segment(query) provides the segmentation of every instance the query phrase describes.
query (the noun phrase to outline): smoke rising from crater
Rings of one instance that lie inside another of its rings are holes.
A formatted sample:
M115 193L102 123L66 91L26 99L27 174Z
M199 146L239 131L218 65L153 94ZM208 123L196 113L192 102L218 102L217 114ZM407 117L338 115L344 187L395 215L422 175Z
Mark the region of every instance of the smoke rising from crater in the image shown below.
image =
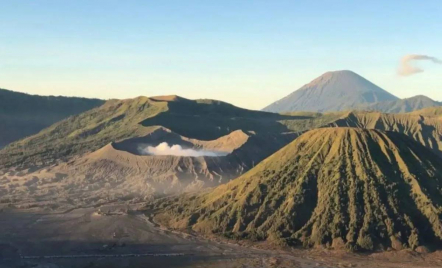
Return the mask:
M143 147L140 146L139 149L140 153L144 155L161 155L184 156L190 157L209 156L214 157L225 156L229 153L226 152L216 151L201 150L189 149L183 149L182 146L176 144L171 146L167 142L163 142L155 147L151 146Z
M420 68L413 65L414 61L430 61L437 64L442 64L442 60L439 59L431 56L423 55L410 54L403 57L402 57L398 71L398 74L402 76L408 76L419 73L424 71L424 70Z

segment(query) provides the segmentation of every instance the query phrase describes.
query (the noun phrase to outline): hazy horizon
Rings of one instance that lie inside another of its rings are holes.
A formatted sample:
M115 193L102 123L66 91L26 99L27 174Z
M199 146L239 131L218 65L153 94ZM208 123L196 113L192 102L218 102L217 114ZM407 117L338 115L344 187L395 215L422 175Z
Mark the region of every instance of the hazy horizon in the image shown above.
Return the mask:
M154 2L133 1L123 4L117 1L78 1L67 3L48 1L16 1L3 3L0 20L3 26L0 33L4 41L0 45L0 88L33 94L73 96L107 99L114 98L123 99L139 96L170 95L174 94L193 99L206 98L222 100L244 108L259 109L287 95L325 72L346 69L353 71L400 98L422 95L442 101L441 66L428 62L417 62L415 66L425 72L406 77L398 76L397 70L402 58L410 54L427 55L431 57L442 57L440 50L441 36L436 34L441 25L440 15L442 8L438 1L428 1L423 5L416 1L389 3L378 1L357 4L346 1L297 2L281 1L274 3L263 1L225 1L221 3L193 1L182 2L178 1Z

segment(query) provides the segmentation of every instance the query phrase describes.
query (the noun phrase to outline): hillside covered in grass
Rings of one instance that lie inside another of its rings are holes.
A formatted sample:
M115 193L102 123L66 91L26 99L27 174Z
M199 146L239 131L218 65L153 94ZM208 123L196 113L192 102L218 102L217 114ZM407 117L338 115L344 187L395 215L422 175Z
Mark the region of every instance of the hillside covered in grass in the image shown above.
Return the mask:
M409 113L411 114L425 116L430 116L441 117L442 115L442 107L429 107L427 108L426 108Z
M352 128L323 128L307 132L242 176L231 182L200 194L189 194L160 200L152 207L156 222L168 227L183 230L191 230L205 234L213 234L236 239L264 240L283 245L311 247L320 246L338 249L363 250L442 247L442 171L439 158L432 151L400 133Z
M377 112L361 112L359 111L351 112L330 124L325 125L331 127L352 127L366 129L375 129L385 131L391 131L404 134L432 150L441 157L442 155L442 120L436 116L431 115L438 109L432 108L428 108L418 112L399 114L388 114Z
M325 115L284 115L243 109L223 102L212 100L190 100L175 96L151 97L153 98L144 97L122 100L111 100L99 107L75 116L68 118L49 127L37 134L12 144L0 151L0 165L7 166L40 166L66 160L79 155L97 150L109 143L125 139L145 136L161 126L185 137L202 140L213 140L229 134L237 129L252 135L284 135L289 132L299 132L337 120L342 114Z

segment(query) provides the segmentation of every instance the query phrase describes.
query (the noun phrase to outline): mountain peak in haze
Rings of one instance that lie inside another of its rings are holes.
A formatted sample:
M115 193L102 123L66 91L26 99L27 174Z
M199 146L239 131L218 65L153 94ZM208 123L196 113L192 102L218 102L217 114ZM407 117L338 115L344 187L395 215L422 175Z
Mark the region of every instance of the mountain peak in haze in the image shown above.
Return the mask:
M275 112L310 111L320 112L349 110L362 105L385 101L391 101L398 100L398 98L367 80L361 76L349 70L342 70L338 71L327 72L285 97L271 104L263 109L264 111Z

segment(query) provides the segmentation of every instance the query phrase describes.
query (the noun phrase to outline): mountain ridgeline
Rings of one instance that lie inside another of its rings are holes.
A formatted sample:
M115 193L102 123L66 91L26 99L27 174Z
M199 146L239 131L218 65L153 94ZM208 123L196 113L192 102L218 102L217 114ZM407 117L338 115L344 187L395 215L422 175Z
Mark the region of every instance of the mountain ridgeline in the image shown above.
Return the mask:
M139 97L134 99L120 100L109 100L104 105L58 122L37 134L11 144L0 151L0 165L5 167L14 166L45 166L87 153L95 151L112 142L133 138L141 137L152 133L159 125L185 137L201 140L214 140L227 135L236 130L240 130L249 135L268 136L276 139L279 135L285 143L290 141L286 138L288 134L295 137L301 133L314 128L330 126L336 127L347 126L400 132L405 134L438 153L442 152L442 122L437 118L438 109L431 108L406 114L385 114L377 112L333 112L327 113L295 112L287 114L278 114L242 109L223 102L211 100L190 100L175 96L161 97ZM275 151L268 151L269 155Z
M307 132L242 176L231 182L200 194L190 194L158 200L152 207L155 221L170 228L194 231L210 235L214 234L237 239L265 240L277 244L308 247L321 246L337 249L361 250L396 249L410 248L415 249L442 245L442 171L439 157L426 148L400 133L352 128L322 128Z
M435 115L439 109L428 108L416 112L404 114L388 114L377 112L362 112L360 111L350 112L339 119L325 126L338 127L352 127L364 129L375 129L385 131L390 131L402 133L428 148L432 150L438 155L442 157L442 121L438 115Z
M41 130L61 120L73 115L81 113L103 104L104 100L69 97L42 96L32 95L1 89L0 90L0 148L1 148L12 142L37 133Z
M375 103L368 105L362 105L356 109L362 110L373 111L377 111L387 113L405 113L419 110L432 107L437 107L442 106L442 103L437 101L432 100L432 99L422 95L412 97L393 101L386 101Z
M63 208L68 209L77 206L97 205L114 200L138 199L147 200L161 196L196 190L225 183L243 174L261 161L289 143L305 130L332 123L340 118L342 114L298 114L285 115L242 109L223 102L211 100L190 100L175 96L161 96L159 97L142 97L124 100L111 100L97 108L61 121L35 135L11 144L0 151L0 175L3 179L0 183L1 202L12 203L18 207L44 206L52 209ZM146 148L165 145L193 152L198 155L175 155L168 153L160 155L145 152ZM197 153L206 151L216 155L202 155Z
M442 107L438 106L434 107L430 107L415 111L411 112L410 114L423 116L430 117L441 117L442 115Z
M153 132L159 125L185 137L200 140L213 140L229 134L236 130L240 130L251 135L267 135L275 138L279 135L284 140L283 136L290 132L300 132L332 122L340 118L341 114L317 115L307 115L301 114L283 115L265 112L242 109L227 103L211 100L190 100L175 96L151 97L153 98L144 97L122 100L110 100L98 108L83 113L63 120L47 128L35 135L11 144L7 147L0 151L0 166L46 166L56 162L65 161L73 157L97 150L110 143L131 138L143 137ZM269 155L275 151L268 151Z

